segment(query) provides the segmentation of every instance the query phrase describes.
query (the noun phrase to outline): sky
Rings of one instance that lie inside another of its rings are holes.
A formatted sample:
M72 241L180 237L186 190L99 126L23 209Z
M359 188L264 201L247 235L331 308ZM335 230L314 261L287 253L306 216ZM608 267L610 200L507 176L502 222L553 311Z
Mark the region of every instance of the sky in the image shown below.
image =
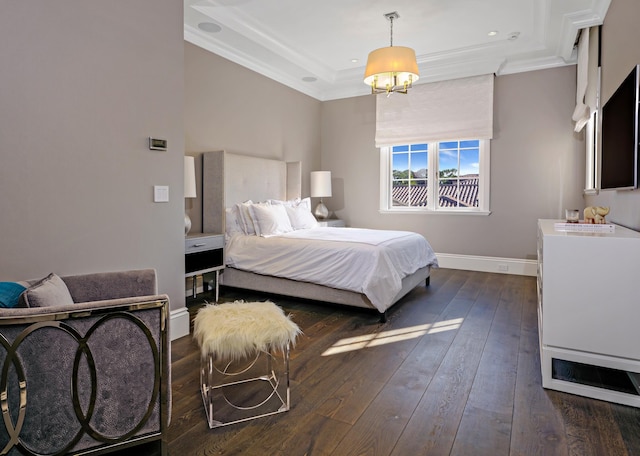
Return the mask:
M479 141L475 140L473 141L455 141L439 143L439 170L458 168L458 152L460 159L460 175L473 174L479 174ZM417 171L428 167L428 159L427 144L422 145L402 146L394 147L393 162L393 170L403 171L409 168L409 147L412 150L410 167L412 171ZM460 149L457 148L460 143Z

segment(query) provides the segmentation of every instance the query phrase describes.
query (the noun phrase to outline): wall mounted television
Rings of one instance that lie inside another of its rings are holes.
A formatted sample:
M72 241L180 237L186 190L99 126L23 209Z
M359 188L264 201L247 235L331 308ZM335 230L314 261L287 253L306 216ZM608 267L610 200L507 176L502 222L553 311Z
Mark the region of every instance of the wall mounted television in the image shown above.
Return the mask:
M601 157L600 188L604 190L617 190L638 188L639 163L638 157L639 126L638 108L640 89L640 64L635 67L605 104L602 109L602 138Z

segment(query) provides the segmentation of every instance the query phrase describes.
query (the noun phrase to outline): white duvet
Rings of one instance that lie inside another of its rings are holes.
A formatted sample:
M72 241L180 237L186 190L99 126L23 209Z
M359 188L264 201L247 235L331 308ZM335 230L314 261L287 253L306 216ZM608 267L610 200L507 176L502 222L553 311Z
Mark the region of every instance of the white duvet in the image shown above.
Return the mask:
M428 265L437 267L437 259L431 247L424 237L414 232L376 230L352 228L321 227L294 231L281 235L268 237L235 235L228 239L225 251L225 262L228 266L260 274L319 284L339 289L363 293L380 312L385 312L401 288L403 278Z

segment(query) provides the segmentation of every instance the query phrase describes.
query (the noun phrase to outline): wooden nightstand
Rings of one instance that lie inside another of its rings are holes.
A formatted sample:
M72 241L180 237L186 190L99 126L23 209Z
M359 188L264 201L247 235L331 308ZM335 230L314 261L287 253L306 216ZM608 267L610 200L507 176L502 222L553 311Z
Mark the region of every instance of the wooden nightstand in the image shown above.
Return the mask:
M197 295L196 276L211 272L215 272L216 277L215 286L215 298L217 303L219 296L219 274L224 268L224 258L223 251L225 239L223 234L203 233L195 233L188 235L185 239L185 278L193 277L193 297Z
M340 219L326 219L322 220L318 220L318 226L321 227L346 227L346 225L344 221Z

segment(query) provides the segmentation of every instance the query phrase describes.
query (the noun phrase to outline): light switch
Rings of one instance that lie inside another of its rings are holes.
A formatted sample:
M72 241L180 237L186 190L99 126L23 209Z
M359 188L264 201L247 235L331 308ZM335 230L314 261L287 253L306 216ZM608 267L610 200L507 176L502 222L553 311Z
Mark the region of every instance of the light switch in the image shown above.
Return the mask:
M169 202L169 187L167 186L154 186L154 202Z

